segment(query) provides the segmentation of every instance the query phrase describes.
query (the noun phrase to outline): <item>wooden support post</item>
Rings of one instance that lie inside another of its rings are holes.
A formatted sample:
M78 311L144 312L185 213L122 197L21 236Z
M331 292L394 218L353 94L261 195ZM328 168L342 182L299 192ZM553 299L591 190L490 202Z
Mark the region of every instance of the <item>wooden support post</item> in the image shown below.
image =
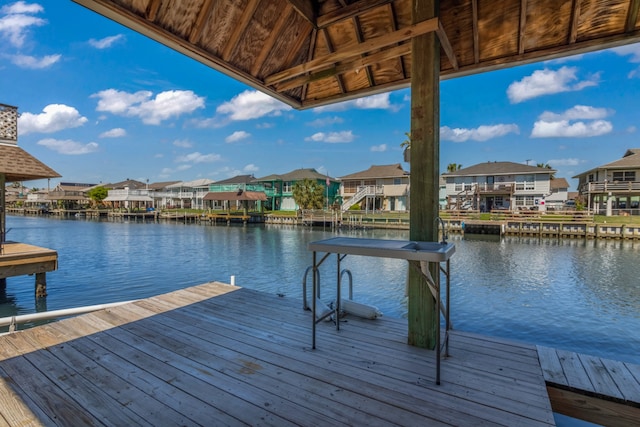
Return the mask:
M42 298L47 296L46 287L46 273L42 272L43 273L36 273L35 276L35 294L36 298Z
M411 190L410 213L410 239L418 241L436 241L438 233L436 223L439 206L439 101L440 43L435 32L412 38L411 101L411 143L410 182ZM435 301L423 277L414 269L409 269L408 304L408 343L418 347L434 349L436 340L436 330L439 326L439 314L436 310ZM439 16L439 0L413 0L412 15L412 25ZM429 266L432 277L439 277L439 269L435 262Z

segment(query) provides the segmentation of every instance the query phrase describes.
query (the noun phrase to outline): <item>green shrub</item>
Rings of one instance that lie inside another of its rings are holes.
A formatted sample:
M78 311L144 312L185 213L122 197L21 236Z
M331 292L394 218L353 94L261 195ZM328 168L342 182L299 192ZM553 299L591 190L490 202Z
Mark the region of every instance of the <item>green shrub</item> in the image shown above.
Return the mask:
M348 209L351 210L361 210L360 205L361 204L357 203L353 205Z

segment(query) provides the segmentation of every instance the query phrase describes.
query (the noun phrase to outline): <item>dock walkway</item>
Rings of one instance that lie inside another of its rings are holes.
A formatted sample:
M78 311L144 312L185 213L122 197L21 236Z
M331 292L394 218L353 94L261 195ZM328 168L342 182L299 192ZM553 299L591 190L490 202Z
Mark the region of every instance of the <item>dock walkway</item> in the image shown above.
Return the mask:
M346 425L463 425L546 426L555 424L535 346L459 332L451 334L450 357L442 361L442 385L436 385L434 352L406 345L406 320L385 318L372 321L349 317L338 333L330 322L318 325L317 350L311 350L311 313L302 310L300 301L218 283L210 283L1 336L0 340L0 425L18 426L31 425Z
M638 425L640 418L640 366L633 364L540 346L536 346L550 397L555 411L576 418L587 419L592 422L609 426L623 426Z

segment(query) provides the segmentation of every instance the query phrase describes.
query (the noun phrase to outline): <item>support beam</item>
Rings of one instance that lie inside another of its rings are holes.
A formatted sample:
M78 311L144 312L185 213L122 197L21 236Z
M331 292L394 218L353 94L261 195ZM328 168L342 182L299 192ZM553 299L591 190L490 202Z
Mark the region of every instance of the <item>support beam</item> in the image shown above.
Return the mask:
M435 31L425 34L413 37L412 42L411 101L411 139L410 186L411 190L410 213L410 239L418 241L437 241L437 229L434 225L438 216L439 152L439 114L440 42ZM439 325L439 314L436 309L435 300L422 276L410 268L409 273L408 304L408 343L413 346L434 349L436 341L436 332ZM439 0L412 0L412 24L439 18ZM439 277L439 269L437 263L429 266L433 278Z

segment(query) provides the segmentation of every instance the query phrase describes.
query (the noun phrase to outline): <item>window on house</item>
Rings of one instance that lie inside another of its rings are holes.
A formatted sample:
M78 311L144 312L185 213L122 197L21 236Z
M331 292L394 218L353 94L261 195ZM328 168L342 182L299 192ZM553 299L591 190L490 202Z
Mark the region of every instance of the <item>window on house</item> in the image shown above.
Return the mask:
M613 172L613 181L624 181L628 182L631 181L635 181L635 171L623 171L619 172Z
M402 183L402 179L400 178L394 178L394 182L393 180L394 185L400 185Z
M283 183L283 192L287 193L292 192L293 183L290 181L288 181Z
M589 174L588 177L587 181L589 182L593 182L595 181L595 177L594 174Z
M357 192L358 184L356 181L345 181L343 182L344 192L347 193L355 193Z
M524 204L524 197L522 196L516 196L515 201L515 205L518 206L523 206Z
M536 203L535 202L534 196L525 196L525 206L532 206Z
M462 183L456 183L455 186L455 191L459 192L462 191Z

